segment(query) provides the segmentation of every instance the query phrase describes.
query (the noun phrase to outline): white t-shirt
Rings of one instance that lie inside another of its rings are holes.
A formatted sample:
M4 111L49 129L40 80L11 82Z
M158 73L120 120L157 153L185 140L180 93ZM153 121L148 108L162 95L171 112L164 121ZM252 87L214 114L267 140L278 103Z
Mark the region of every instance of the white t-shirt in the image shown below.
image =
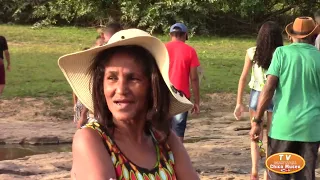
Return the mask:
M252 67L251 78L250 82L249 83L249 87L257 91L262 91L264 84L265 86L266 78L266 70L265 70L261 67L259 67L255 62ZM256 49L256 47L252 47L247 50L247 54L250 60L253 61L253 59Z

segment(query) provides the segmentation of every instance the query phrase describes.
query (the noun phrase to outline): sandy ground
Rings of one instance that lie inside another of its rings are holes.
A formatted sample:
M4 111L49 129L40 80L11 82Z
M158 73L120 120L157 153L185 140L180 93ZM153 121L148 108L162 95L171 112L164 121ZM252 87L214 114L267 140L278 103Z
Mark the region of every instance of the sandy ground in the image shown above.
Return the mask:
M248 180L251 169L249 130L240 130L238 129L249 127L248 113L244 114L246 118L240 121L235 121L232 113L235 102L235 94L211 94L206 102L201 105L201 114L198 116L191 116L188 121L185 146L197 171L200 175L201 179L206 180L212 179L219 180ZM65 109L58 109L47 103L45 99L24 98L26 99L1 100L0 105L0 143L41 144L54 144L71 142L73 134L75 130L75 126L72 122L72 107ZM0 179L69 179L69 172L72 160L70 153L56 153L59 155L37 155L16 160L0 161ZM260 175L262 175L264 166L262 161L260 167ZM54 101L65 103L63 99L58 98ZM320 178L320 172L317 168L317 174ZM60 161L53 157L60 157ZM247 102L248 98L244 100Z

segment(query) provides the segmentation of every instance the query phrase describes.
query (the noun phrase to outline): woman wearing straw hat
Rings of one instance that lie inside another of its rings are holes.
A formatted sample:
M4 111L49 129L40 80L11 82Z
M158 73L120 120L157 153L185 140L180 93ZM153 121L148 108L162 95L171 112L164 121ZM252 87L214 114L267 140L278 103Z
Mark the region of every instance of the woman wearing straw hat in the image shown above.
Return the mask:
M315 180L315 172L317 156L320 139L320 62L320 53L314 45L315 40L320 31L320 27L314 21L311 17L297 17L294 22L287 25L286 31L293 43L286 46L278 47L274 53L270 66L267 73L267 81L262 91L258 102L257 111L254 117L250 134L252 140L258 140L261 130L262 117L274 94L274 109L272 122L268 136L268 156L282 152L289 152L298 154L304 158L305 162L305 167L300 171L294 174L295 180ZM273 180L289 180L291 175L278 174L269 170L269 177Z
M198 180L198 176L183 145L175 134L171 131L169 119L174 115L190 110L194 105L182 94L175 90L168 77L169 59L165 45L158 39L141 30L135 29L121 30L113 36L106 45L88 50L63 56L59 59L58 64L76 95L89 110L93 111L98 122L89 123L76 132L73 141L73 155L72 178L77 180L86 179L102 180L109 179L169 179Z

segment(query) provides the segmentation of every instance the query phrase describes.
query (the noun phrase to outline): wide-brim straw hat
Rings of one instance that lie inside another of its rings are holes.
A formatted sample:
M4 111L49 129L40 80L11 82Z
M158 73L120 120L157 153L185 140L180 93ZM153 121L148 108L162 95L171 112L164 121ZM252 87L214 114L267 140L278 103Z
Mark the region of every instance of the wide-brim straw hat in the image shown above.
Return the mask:
M92 83L90 83L91 78L88 73L88 69L92 62L95 56L100 52L106 50L110 48L119 46L136 45L144 48L152 54L156 61L156 63L165 82L171 94L170 101L169 113L171 116L185 112L191 109L193 105L188 99L173 86L169 79L169 56L166 48L164 44L157 38L152 36L148 33L144 31L137 29L129 29L120 31L113 35L106 45L101 46L97 47L87 50L65 55L59 58L58 63L59 66L70 85L72 89L75 94L85 107L87 107L90 111L94 112L93 106L92 91Z
M315 21L310 17L299 17L295 19L295 21L287 25L285 29L288 35L295 38L302 39L315 34L319 34L320 30L320 26L318 25L316 25Z

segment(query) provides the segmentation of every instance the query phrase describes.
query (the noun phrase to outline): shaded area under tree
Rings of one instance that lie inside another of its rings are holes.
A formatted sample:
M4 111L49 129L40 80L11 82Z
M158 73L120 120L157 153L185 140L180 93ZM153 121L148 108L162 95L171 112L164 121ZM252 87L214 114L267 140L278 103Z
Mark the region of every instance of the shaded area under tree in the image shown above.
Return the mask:
M0 22L4 23L27 24L33 25L34 29L52 25L63 25L86 26L97 27L105 24L111 21L120 21L127 27L137 27L148 31L152 33L167 33L170 25L178 21L186 23L192 33L204 35L210 34L223 35L228 35L249 34L256 33L259 28L265 21L272 20L278 21L282 26L293 20L297 16L312 16L314 11L320 9L320 2L316 0L178 0L142 0L44 0L0 0Z

